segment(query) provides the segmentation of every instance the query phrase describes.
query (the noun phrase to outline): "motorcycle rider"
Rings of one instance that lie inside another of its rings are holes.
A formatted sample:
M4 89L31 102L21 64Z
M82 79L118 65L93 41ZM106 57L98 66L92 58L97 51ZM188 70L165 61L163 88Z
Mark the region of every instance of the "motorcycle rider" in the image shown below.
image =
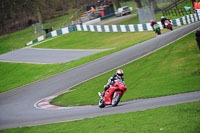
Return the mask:
M103 91L102 96L104 96L105 92L109 89L111 85L115 84L115 81L118 80L122 80L124 82L123 74L123 70L122 69L118 69L116 73L117 74L115 74L109 78L108 82L104 87L104 93Z
M163 28L167 28L165 24L166 19L167 20L171 22L171 21L163 16L161 18L161 23L163 26Z
M156 20L152 20L151 19L150 24L152 28L154 32L155 30L154 29L154 25L157 24Z

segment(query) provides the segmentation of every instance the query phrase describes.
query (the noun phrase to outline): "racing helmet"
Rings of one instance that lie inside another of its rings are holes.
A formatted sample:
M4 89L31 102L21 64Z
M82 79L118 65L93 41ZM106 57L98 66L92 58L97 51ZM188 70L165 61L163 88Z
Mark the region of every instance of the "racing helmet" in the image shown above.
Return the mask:
M123 70L122 69L118 69L116 73L118 76L122 78L123 76Z

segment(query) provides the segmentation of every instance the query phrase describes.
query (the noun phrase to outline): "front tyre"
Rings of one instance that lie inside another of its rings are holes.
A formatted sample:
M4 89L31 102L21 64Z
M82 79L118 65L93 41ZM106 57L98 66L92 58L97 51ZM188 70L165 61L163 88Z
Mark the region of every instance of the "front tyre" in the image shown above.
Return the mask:
M112 102L112 106L117 106L119 102L122 95L120 93L116 93L118 94L114 97L113 96Z
M100 98L99 101L99 106L100 108L104 108L105 106L104 102L104 98Z

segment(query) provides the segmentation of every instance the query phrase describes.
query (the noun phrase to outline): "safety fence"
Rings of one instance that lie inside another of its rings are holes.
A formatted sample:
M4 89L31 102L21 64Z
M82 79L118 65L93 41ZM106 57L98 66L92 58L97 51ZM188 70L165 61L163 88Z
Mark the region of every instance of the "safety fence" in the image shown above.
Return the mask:
M70 33L76 31L82 31L99 32L138 32L147 31L151 31L153 30L151 26L150 27L150 23L145 23L147 24L138 24L120 25L76 25L59 29L51 32L46 35L46 38L48 38L57 36ZM200 10L197 10L197 12L193 14L187 15L183 17L177 19L173 19L172 22L172 23L174 27L183 25L192 23L198 21L200 21ZM36 40L31 41L25 45L30 45L36 42L41 41L45 39L43 36L41 36L35 39ZM161 22L158 22L159 26L160 24L161 29L163 29Z

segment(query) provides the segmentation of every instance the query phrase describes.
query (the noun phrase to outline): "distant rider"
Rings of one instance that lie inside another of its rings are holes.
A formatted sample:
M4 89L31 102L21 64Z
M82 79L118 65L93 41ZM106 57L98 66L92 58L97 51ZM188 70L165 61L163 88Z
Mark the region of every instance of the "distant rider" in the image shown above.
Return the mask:
M118 69L116 73L117 74L115 74L111 77L109 78L108 82L104 87L104 91L102 95L104 96L105 92L109 89L111 85L115 84L116 79L117 80L121 80L124 81L123 74L123 70L122 69Z
M156 20L152 20L151 19L150 24L152 28L154 32L155 30L154 29L154 25L157 24Z
M161 18L161 23L163 26L163 28L167 28L165 24L166 19L167 20L171 23L171 21L163 16Z

